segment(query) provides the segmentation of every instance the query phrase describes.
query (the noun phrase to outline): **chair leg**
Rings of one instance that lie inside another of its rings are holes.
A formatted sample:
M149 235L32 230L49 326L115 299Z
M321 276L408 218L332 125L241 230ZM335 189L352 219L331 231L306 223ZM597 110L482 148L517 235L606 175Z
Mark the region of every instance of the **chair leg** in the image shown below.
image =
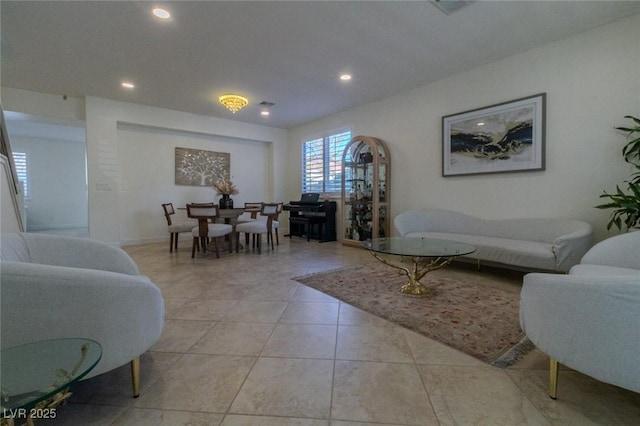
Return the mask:
M271 249L274 250L274 241L272 232L269 232L267 235L268 242L270 240L271 245Z
M550 356L549 381L549 395L553 400L557 399L557 388L559 369L559 364L557 360L551 357Z
M262 236L261 235L263 234L257 234L257 246L258 254L261 254ZM256 234L254 234L254 237L256 237Z
M170 254L173 250L174 240L174 233L170 233Z
M192 253L191 257L193 258L195 257L195 253L197 247L199 252L199 241L198 237L194 237L193 240L192 249Z
M219 238L213 238L213 242L215 246L216 258L219 258Z
M278 232L278 228L276 228L275 231L276 241L276 245L279 245L279 239Z
M132 380L133 392L133 397L135 398L139 397L140 393L140 358L139 356L135 358L130 362Z
M174 242L174 247L177 252L178 247L178 243L179 233L175 233Z

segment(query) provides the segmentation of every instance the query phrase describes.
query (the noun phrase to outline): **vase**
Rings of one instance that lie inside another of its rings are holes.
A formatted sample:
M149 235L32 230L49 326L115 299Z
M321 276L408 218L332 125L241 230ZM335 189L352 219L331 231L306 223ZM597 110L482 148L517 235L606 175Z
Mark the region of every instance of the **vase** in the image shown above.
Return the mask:
M233 207L233 199L231 199L229 194L223 194L221 199L219 201L219 208L222 209L232 209Z

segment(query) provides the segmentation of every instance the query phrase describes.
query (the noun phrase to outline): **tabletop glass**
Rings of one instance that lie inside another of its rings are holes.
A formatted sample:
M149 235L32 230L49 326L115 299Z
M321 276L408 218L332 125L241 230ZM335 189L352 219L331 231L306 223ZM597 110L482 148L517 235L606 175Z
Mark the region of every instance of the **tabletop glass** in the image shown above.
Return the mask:
M1 390L0 413L9 413L19 408L30 409L36 406L40 402L48 399L65 389L82 378L97 365L102 355L102 349L99 343L89 339L73 338L65 338L40 341L2 350L0 354L0 376Z
M467 255L475 251L475 247L470 245L458 242L439 239L411 237L391 237L387 238L375 238L362 242L363 247L371 251L379 253L404 256L421 257L450 257Z

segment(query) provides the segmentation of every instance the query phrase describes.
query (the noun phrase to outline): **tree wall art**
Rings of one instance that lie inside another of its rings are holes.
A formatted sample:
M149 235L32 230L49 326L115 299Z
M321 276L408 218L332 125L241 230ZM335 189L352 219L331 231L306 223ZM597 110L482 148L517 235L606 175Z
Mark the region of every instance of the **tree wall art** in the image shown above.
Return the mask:
M175 184L180 185L203 186L213 186L213 184L223 179L229 180L230 176L230 153L226 153L195 149L175 147Z

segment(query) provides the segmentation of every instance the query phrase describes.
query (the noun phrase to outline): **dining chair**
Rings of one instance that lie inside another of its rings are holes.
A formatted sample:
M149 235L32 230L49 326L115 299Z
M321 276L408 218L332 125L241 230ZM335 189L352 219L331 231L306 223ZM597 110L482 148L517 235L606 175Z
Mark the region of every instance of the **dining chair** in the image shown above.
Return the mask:
M220 239L233 232L233 225L227 224L215 223L215 220L218 216L218 206L214 204L186 204L188 217L197 219L199 224L192 229L193 241L191 258L195 257L196 248L199 252L202 245L203 253L206 253L208 240L210 237L215 245L216 257L219 258L219 247ZM231 244L228 251L232 252Z
M236 252L239 252L239 243L240 233L244 231L247 248L248 246L248 237L250 234L257 238L257 248L259 255L261 252L262 238L262 234L267 233L267 244L271 243L271 249L274 250L273 237L273 220L277 215L278 207L278 203L263 203L260 213L260 217L252 221L237 224L235 228L236 240Z
M176 251L178 248L178 239L179 233L184 233L188 232L191 233L194 226L196 226L196 222L193 220L188 220L180 221L172 219L172 216L175 215L175 210L172 203L163 203L162 205L165 217L167 221L168 231L170 234L170 251L171 253L175 247Z
M276 245L279 245L279 237L278 233L279 225L279 214L282 213L283 209L284 203L280 202L281 203L277 203L277 208L276 214L273 216L272 221L272 228L275 234L276 240ZM259 216L258 219L261 220L265 220L268 218L265 216ZM274 237L271 235L267 234L268 241L269 243L269 239ZM276 203L272 203L272 204L276 204Z
M238 216L237 223L249 222L257 219L257 217L260 212L262 208L262 202L245 202L244 206L245 212Z

